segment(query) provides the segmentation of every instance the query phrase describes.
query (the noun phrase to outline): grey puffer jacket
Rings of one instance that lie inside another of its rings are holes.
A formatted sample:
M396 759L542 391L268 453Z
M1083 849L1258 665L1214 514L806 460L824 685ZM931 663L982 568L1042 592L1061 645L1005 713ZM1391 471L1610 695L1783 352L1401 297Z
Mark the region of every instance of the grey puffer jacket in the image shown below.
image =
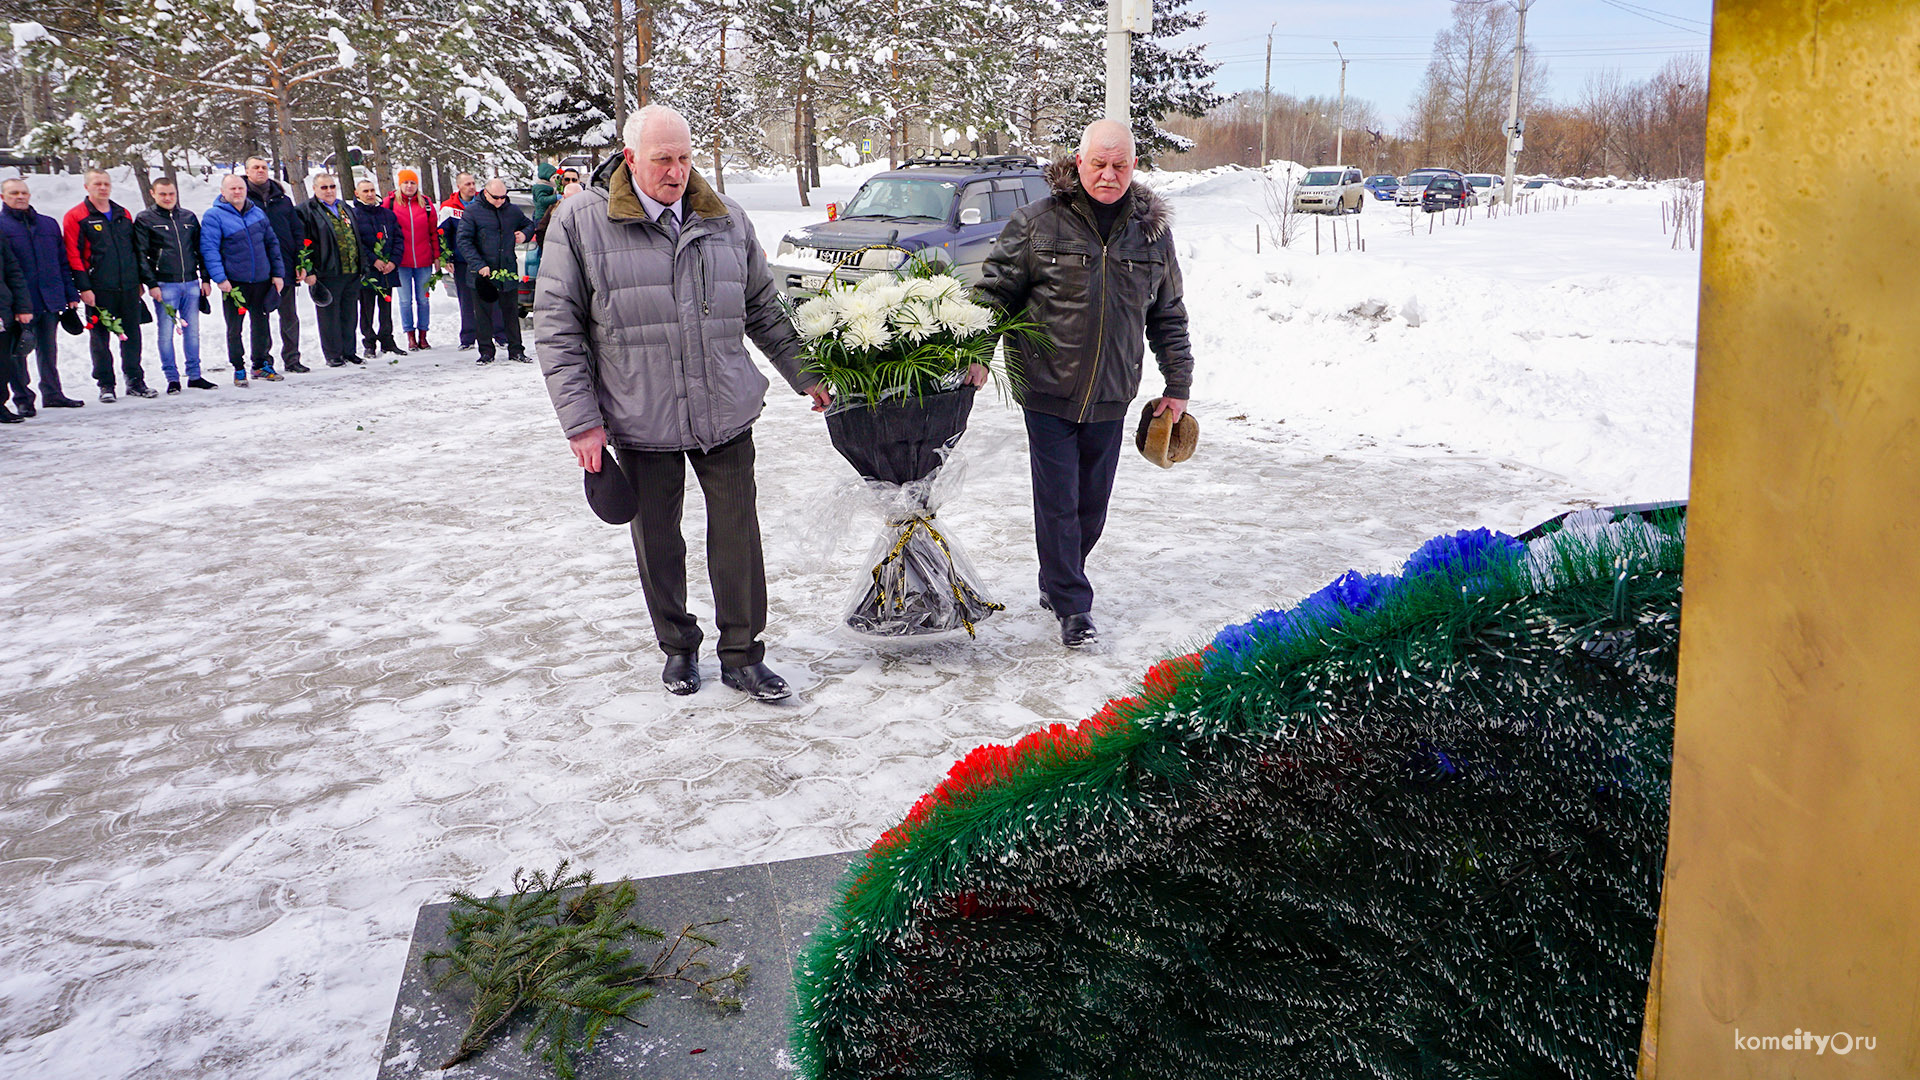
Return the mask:
M1146 343L1152 344L1169 398L1189 398L1193 366L1182 280L1170 231L1171 213L1165 203L1137 179L1130 187L1127 206L1104 241L1071 158L1051 163L1045 172L1053 195L1015 211L986 259L980 291L1002 308L1038 324L1051 339L1051 347L1037 347L1009 339L1007 345L1021 365L1025 384L1017 396L1026 409L1079 422L1109 421L1124 416L1140 387Z
M540 363L563 431L570 437L603 425L613 446L641 450L710 450L744 433L760 415L769 382L750 359L742 335L749 335L797 393L803 393L817 381L800 373L800 339L780 306L764 253L743 210L692 173L681 203L686 216L676 242L663 225L649 218L623 162L607 178L555 207L538 276L533 316Z

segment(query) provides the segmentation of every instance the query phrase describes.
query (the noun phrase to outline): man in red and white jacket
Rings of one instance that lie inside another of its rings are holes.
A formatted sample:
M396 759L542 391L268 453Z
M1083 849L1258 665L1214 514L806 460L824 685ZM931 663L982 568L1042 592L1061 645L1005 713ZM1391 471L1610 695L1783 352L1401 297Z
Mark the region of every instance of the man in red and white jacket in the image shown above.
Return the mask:
M117 400L111 353L112 334L97 322L101 312L118 320L121 332L120 355L126 390L132 397L153 398L159 395L146 386L142 365L140 322L144 307L140 299L143 289L154 284L136 250L133 215L111 199L112 181L104 170L88 169L83 180L87 197L63 216L62 228L69 267L80 299L91 308L93 373L103 403Z
M440 262L439 232L435 206L421 191L418 174L413 169L400 169L397 174L397 187L385 200L386 207L393 212L398 223L399 318L411 350L428 349L427 334L430 322L427 282Z

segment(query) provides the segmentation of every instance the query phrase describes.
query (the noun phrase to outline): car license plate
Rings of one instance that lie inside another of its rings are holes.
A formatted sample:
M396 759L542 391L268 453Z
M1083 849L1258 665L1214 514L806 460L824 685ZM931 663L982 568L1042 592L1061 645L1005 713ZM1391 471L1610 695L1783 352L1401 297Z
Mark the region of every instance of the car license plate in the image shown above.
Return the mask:
M800 289L814 291L823 291L826 286L826 277L821 275L803 275L800 279Z

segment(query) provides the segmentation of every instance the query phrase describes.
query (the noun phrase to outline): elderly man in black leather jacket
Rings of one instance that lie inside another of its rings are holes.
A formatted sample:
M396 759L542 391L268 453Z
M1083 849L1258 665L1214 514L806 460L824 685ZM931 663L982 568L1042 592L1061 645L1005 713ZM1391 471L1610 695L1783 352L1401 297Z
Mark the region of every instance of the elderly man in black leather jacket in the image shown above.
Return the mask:
M1193 367L1181 278L1164 201L1131 179L1136 162L1132 135L1124 125L1105 119L1088 126L1072 160L1053 163L1046 172L1053 195L1015 211L986 261L981 290L999 305L1038 324L1050 340L1049 346L1008 342L1025 380L1020 392L1029 438L1041 601L1059 620L1063 645L1077 648L1097 640L1085 561L1103 531L1130 404L1139 391L1146 343L1153 348L1166 386L1153 411L1184 413Z

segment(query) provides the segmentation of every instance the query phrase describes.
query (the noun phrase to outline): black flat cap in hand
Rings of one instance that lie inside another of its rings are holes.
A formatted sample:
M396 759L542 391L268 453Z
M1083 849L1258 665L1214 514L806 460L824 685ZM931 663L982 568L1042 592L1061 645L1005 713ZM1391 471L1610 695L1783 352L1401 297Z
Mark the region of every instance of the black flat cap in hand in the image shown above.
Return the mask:
M77 308L69 307L61 311L58 321L63 330L70 335L78 336L84 332L85 327Z
M586 498L592 510L600 519L609 524L622 525L630 523L637 514L637 497L631 484L608 447L601 450L601 468L599 472L583 471Z

